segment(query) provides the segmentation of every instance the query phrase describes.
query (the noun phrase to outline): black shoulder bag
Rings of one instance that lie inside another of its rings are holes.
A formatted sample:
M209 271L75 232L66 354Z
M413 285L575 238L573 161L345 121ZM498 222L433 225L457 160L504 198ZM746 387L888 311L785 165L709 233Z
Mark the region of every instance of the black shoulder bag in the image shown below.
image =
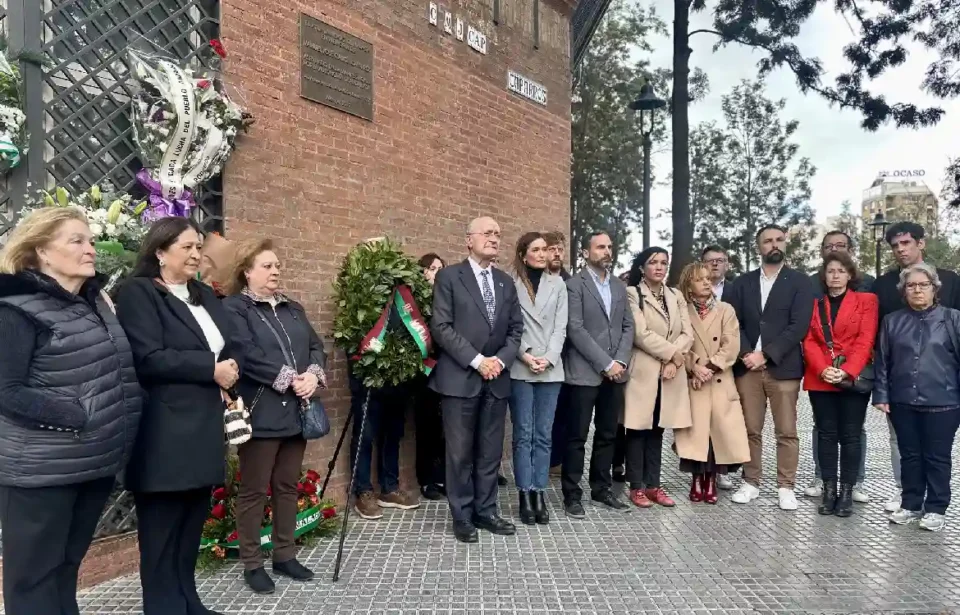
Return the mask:
M874 367L871 361L864 367L857 378L852 380L845 378L835 385L841 389L868 395L873 391L875 378ZM839 369L846 362L846 357L842 355L835 355L832 332L827 312L827 298L818 301L819 312L824 338L832 359L832 366Z

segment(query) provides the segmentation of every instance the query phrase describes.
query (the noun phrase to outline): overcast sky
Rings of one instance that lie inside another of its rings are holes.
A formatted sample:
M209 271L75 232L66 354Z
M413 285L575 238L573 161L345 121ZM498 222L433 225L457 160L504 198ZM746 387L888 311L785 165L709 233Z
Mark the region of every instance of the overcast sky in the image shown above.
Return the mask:
M926 183L939 195L944 168L950 157L960 155L960 102L935 100L921 93L919 87L930 57L923 48L912 49L909 62L875 82L870 89L886 96L888 100L939 105L947 112L938 126L922 130L898 129L888 126L872 133L860 128L860 113L832 108L815 94L804 96L798 92L792 72L782 70L767 79L767 92L770 98L786 98L785 118L798 120L800 125L795 137L801 155L809 157L818 170L812 184L812 204L821 223L828 216L837 214L843 200L850 199L858 212L862 192L882 170L923 169ZM721 96L729 92L741 79L756 77L756 64L763 52L735 45L713 52L714 36L699 34L692 38L691 67L700 67L710 76L710 93L706 99L690 107L691 128L701 121L722 120ZM824 63L829 82L848 65L842 55L842 47L855 38L848 23L832 10L832 2L819 5L817 13L807 22L797 42L804 54L817 57ZM668 67L672 64L671 40L665 37L657 41L652 65ZM670 205L670 186L665 184L653 186L652 210L655 214ZM668 151L654 156L658 177L667 178L671 163ZM673 1L655 0L654 4L662 19L671 27ZM709 13L691 17L691 30L711 26ZM653 219L653 243L658 243L657 229L669 228L669 218ZM637 232L633 248L640 248L641 236Z

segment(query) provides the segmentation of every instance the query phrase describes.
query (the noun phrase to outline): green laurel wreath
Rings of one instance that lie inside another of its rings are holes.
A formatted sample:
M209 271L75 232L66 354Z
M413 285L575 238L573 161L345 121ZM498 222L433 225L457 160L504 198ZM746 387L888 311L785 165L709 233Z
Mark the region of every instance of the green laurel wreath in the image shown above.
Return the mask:
M397 285L402 284L409 286L422 316L428 320L431 313L432 289L417 263L403 252L400 245L388 239L359 244L346 255L334 285L334 294L337 310L333 325L334 344L345 352L354 375L367 387L375 389L410 381L423 373L423 361L419 347L406 330L389 330L379 351L366 353L357 360L353 359L363 338L373 328Z

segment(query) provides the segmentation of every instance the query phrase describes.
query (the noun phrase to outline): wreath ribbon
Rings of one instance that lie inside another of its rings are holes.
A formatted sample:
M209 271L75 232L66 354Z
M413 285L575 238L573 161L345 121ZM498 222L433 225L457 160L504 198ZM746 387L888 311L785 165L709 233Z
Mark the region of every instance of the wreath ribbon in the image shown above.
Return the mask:
M396 286L375 324L361 341L357 354L353 356L353 360L359 360L364 353L371 352L377 353L382 346L387 330L387 323L392 309L396 307L401 320L420 350L422 361L422 371L428 376L437 362L429 356L432 349L432 340L427 326L417 306L410 287L403 284Z

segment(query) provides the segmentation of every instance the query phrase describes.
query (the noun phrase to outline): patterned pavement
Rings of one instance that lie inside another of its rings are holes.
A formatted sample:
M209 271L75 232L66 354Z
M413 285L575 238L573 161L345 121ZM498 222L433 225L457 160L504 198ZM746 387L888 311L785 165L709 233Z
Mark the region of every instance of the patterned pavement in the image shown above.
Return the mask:
M938 534L889 524L881 505L893 493L886 422L875 410L868 413L869 445L866 489L873 498L848 519L818 516L814 501L801 497L800 509L792 513L778 510L774 481L766 480L760 500L744 506L731 503L727 491L717 506L687 502L687 477L677 472L675 455L664 451L664 485L679 502L674 509L657 508L621 514L587 505L588 519L577 521L562 516L558 480L548 496L554 512L550 526L521 526L516 537L498 537L482 532L479 545L459 545L450 533L445 503L428 502L416 512L386 511L382 521L354 523L348 538L343 573L337 584L330 581L337 544L327 540L299 557L322 575L310 585L279 580L276 595L260 597L245 589L238 564L201 579L200 591L209 607L230 615L262 613L388 615L445 613L450 615L560 613L605 614L670 613L680 614L815 613L960 613L960 576L955 573L960 550L960 523L956 504L948 513L948 527ZM82 594L81 605L84 614L139 614L138 578L129 576L91 589ZM800 413L802 453L798 487L806 486L814 473L810 450L810 409L804 397ZM516 492L512 485L501 490L501 505L506 516L517 519ZM772 423L768 420L764 476L775 477Z

